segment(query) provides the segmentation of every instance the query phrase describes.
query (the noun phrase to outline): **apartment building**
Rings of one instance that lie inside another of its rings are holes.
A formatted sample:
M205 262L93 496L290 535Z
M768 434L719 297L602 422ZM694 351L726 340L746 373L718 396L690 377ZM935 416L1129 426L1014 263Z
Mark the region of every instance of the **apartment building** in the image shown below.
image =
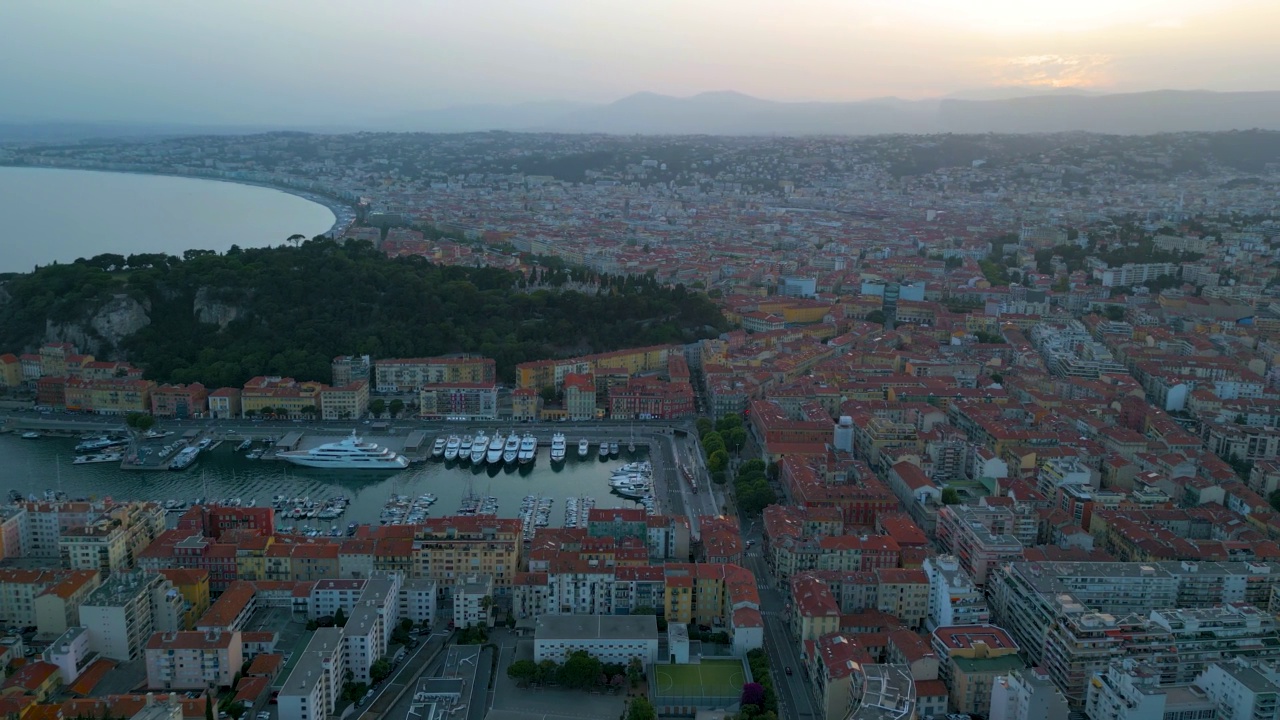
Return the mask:
M373 365L369 355L351 356L353 355L335 357L331 363L331 384L336 387L346 386L358 381L364 381L368 386Z
M366 581L363 591L349 615L343 630L343 637L347 667L357 682L370 683L370 669L373 663L386 654L391 636L399 620L399 576L381 574Z
M366 379L357 379L342 385L320 386L318 410L323 420L344 420L361 418L367 413L369 402L369 385Z
M81 606L79 624L89 629L91 650L105 657L122 663L142 657L147 643L153 632L171 632L179 629L185 610L181 594L159 574L136 571L113 575L89 595Z
M0 568L0 627L21 627L40 626L40 620L45 619L41 631L57 635L56 624L61 622L65 631L66 614L42 610L42 604L53 601L64 611L69 607L78 609L78 602L100 584L102 577L95 571L30 570L17 568ZM71 619L70 625L77 625L78 615Z
M954 555L939 555L925 559L922 569L929 580L929 597L925 628L931 631L940 626L980 625L989 623L991 614L981 588L976 585Z
M428 519L416 527L412 543L412 576L434 580L441 590L452 589L461 578L478 574L492 577L495 597L510 595L514 575L519 570L523 538L521 520L512 518L503 518L454 516Z
M1065 697L1042 668L1025 668L996 678L993 684L989 720L1069 720L1069 707Z
M693 387L687 382L674 382L648 377L628 379L625 383L608 388L610 418L623 420L676 419L692 415L695 410Z
M464 419L470 421L497 419L497 387L492 381L484 383L436 383L423 385L419 391L419 413L421 417L429 419Z
M65 383L64 394L64 403L67 410L89 412L97 414L120 415L131 413L147 413L151 411L151 395L157 385L153 381L124 378L96 379L79 379L71 378Z
M1090 679L1084 710L1089 718L1107 718L1111 720L1145 720L1149 718L1175 718L1179 720L1217 720L1220 716L1215 702L1203 692L1188 685L1161 686L1159 673L1155 672L1144 663L1131 659L1122 659L1110 664L1107 668Z
M208 405L208 390L200 383L196 382L188 385L178 384L168 384L156 386L152 391L150 397L150 413L156 417L169 417L183 419L204 413Z
M998 564L1022 559L1024 544L1017 536L1008 531L1020 531L1034 545L1039 517L1028 505L1025 513L1015 513L1009 508L950 505L939 508L936 534L939 545L957 560L967 575L978 585L984 585L990 569Z
M634 657L647 664L658 662L658 641L657 618L652 615L621 616L595 615L566 616L547 615L537 618L534 635L534 660L538 662L545 660L563 662L573 652L583 651L605 663L628 664Z
M97 570L70 570L58 572L60 579L43 589L34 599L35 624L41 634L55 635L64 632L78 624L80 615L79 608L96 588L102 583L102 575Z
M155 632L148 640L145 651L148 688L152 690L204 690L211 687L226 689L232 688L243 664L243 649L241 633L237 631L199 631Z
M954 712L987 714L992 705L992 690L997 678L1025 668L1018 654L1018 648L1011 637L1001 628L990 625L937 627L932 633L932 647L939 660L939 675L948 688L951 708Z
M323 720L334 711L340 698L346 669L342 628L320 628L315 632L283 684L277 697L279 720Z
M440 384L477 384L491 386L496 382L496 364L493 359L475 356L385 359L374 361L374 387L377 392L398 392L417 391L427 385Z

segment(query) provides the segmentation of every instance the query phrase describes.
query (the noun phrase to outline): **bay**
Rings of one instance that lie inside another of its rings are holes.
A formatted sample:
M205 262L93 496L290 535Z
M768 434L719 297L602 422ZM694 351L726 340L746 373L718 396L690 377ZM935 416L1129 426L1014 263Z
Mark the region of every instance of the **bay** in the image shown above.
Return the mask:
M222 252L234 245L253 247L282 244L293 233L310 237L330 231L337 218L332 210L311 200L271 188L192 178L75 170L0 166L0 272L30 272L37 264L66 263L104 253L166 253L180 256L188 248Z

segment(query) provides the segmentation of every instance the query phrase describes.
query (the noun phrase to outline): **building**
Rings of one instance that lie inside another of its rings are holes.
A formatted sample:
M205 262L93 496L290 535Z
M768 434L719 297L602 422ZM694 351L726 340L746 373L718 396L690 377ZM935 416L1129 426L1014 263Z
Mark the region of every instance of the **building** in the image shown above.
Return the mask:
M442 357L377 360L374 365L375 381L374 386L377 392L387 393L417 391L428 385L439 385L470 384L491 386L496 383L496 364L493 359L476 356L459 356L455 357Z
M398 623L399 593L399 575L380 573L365 582L363 591L348 617L343 629L347 670L351 672L356 682L369 683L372 664L385 655L393 632Z
M1228 660L1213 663L1195 679L1194 686L1203 690L1218 706L1222 720L1280 720L1280 677L1274 664L1253 662L1243 657L1239 657Z
M208 393L205 387L198 382L187 385L161 385L153 389L151 395L151 413L157 417L170 417L185 419L204 412L207 406Z
M986 714L991 706L993 686L997 678L1025 668L1018 654L1018 648L1011 637L1003 629L990 625L942 627L935 629L932 636L932 646L940 662L940 677L948 687L951 709L956 712Z
M90 648L88 630L79 626L69 628L55 639L45 650L41 656L44 661L55 665L59 668L63 681L67 684L73 683L87 667L99 658Z
M996 678L992 690L989 720L1068 720L1069 708L1066 698L1042 668L1028 668L1021 670L1015 670L1008 675Z
M916 697L916 682L906 666L885 664L863 664L857 666L851 674L850 705L846 720L909 720L915 716Z
M147 643L154 632L176 631L181 624L185 609L181 594L159 574L136 571L114 575L92 592L80 607L80 626L88 628L91 650L104 657L123 663L142 657Z
M416 625L428 627L436 623L436 602L438 589L435 582L428 579L418 578L408 578L402 580L399 593L399 607L398 614L401 619L409 619Z
M276 376L258 376L249 380L240 392L241 409L244 416L266 416L296 418L302 418L306 415L319 412L321 384L313 381L299 382L292 378Z
M655 378L629 378L625 383L609 387L609 418L623 420L676 419L692 415L695 410L693 387L687 382L672 382Z
M320 628L314 634L281 687L277 699L280 720L322 720L334 711L340 698L346 669L342 628Z
M369 402L369 386L367 380L359 379L343 385L322 386L319 393L319 410L321 418L325 420L344 420L361 418L367 413Z
M80 618L79 608L89 596L101 583L101 574L95 570L72 570L59 573L60 579L44 588L34 599L30 606L34 607L36 625L40 633L52 635L60 634L77 625Z
M108 379L71 379L66 382L64 388L64 404L67 410L89 412L98 414L121 415L131 413L148 413L152 410L151 395L156 385L153 381L125 378L112 378Z
M564 399L564 406L569 420L574 421L596 420L597 391L594 377L590 374L571 373L565 376L563 381Z
M927 558L922 568L929 580L928 613L925 626L930 631L940 626L979 625L990 623L990 612L984 595L960 565L958 559L950 555L941 555Z
M563 663L572 652L584 651L603 662L626 664L636 657L647 664L658 661L658 641L657 618L652 615L619 616L597 615L544 615L537 618L534 637L534 660L538 662L548 659Z
M494 595L498 597L509 595L513 578L518 570L523 538L522 522L516 518L498 518L482 516L448 516L439 518L429 518L417 526L410 548L414 577L433 579L442 590L455 588L462 578L478 575L492 577Z
M336 387L346 386L358 381L364 381L367 386L371 378L372 362L369 355L349 356L335 357L331 364L331 384Z
M452 625L457 628L465 628L475 626L492 627L494 623L492 610L493 598L493 579L487 576L470 576L458 583L453 592L453 612Z
M155 632L148 641L145 652L148 688L152 690L203 690L207 688L231 689L243 664L243 645L240 631L203 631Z
M237 419L242 417L241 394L240 388L218 388L207 397L210 418L217 419Z
M472 421L497 419L497 389L493 381L483 383L434 383L423 385L419 391L419 413L421 417L429 419L451 419Z
M1089 718L1106 718L1110 720L1146 720L1150 718L1186 720L1215 720L1219 717L1216 703L1202 691L1189 685L1161 686L1159 673L1132 659L1123 659L1110 664L1105 672L1093 675L1088 686L1085 711Z
M939 509L937 516L936 536L939 543L958 563L975 584L984 585L989 569L1000 563L1022 559L1024 544L1014 532L1024 524L1029 526L1028 538L1034 544L1039 517L1030 506L1026 506L1027 513L1017 513L1005 507L978 507L958 505L949 505Z
M529 422L537 420L540 413L542 400L538 391L528 388L518 388L511 393L512 401L512 420L516 422Z

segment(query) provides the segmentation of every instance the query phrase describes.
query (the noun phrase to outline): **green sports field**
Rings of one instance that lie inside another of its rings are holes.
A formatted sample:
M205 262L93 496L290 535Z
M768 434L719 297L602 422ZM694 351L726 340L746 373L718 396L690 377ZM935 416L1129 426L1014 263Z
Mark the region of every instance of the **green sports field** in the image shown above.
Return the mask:
M657 698L672 697L739 697L746 680L741 660L735 658L713 659L704 658L699 664L680 665L672 664L655 664L653 670Z

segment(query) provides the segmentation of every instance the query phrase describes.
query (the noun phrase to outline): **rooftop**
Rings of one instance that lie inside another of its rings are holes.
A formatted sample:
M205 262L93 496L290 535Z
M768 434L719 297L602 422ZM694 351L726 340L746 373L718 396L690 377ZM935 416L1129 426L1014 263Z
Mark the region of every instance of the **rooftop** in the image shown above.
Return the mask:
M631 639L636 638L658 640L657 616L649 615L617 616L607 615L542 615L537 620L535 636L537 640L582 640L622 638Z

